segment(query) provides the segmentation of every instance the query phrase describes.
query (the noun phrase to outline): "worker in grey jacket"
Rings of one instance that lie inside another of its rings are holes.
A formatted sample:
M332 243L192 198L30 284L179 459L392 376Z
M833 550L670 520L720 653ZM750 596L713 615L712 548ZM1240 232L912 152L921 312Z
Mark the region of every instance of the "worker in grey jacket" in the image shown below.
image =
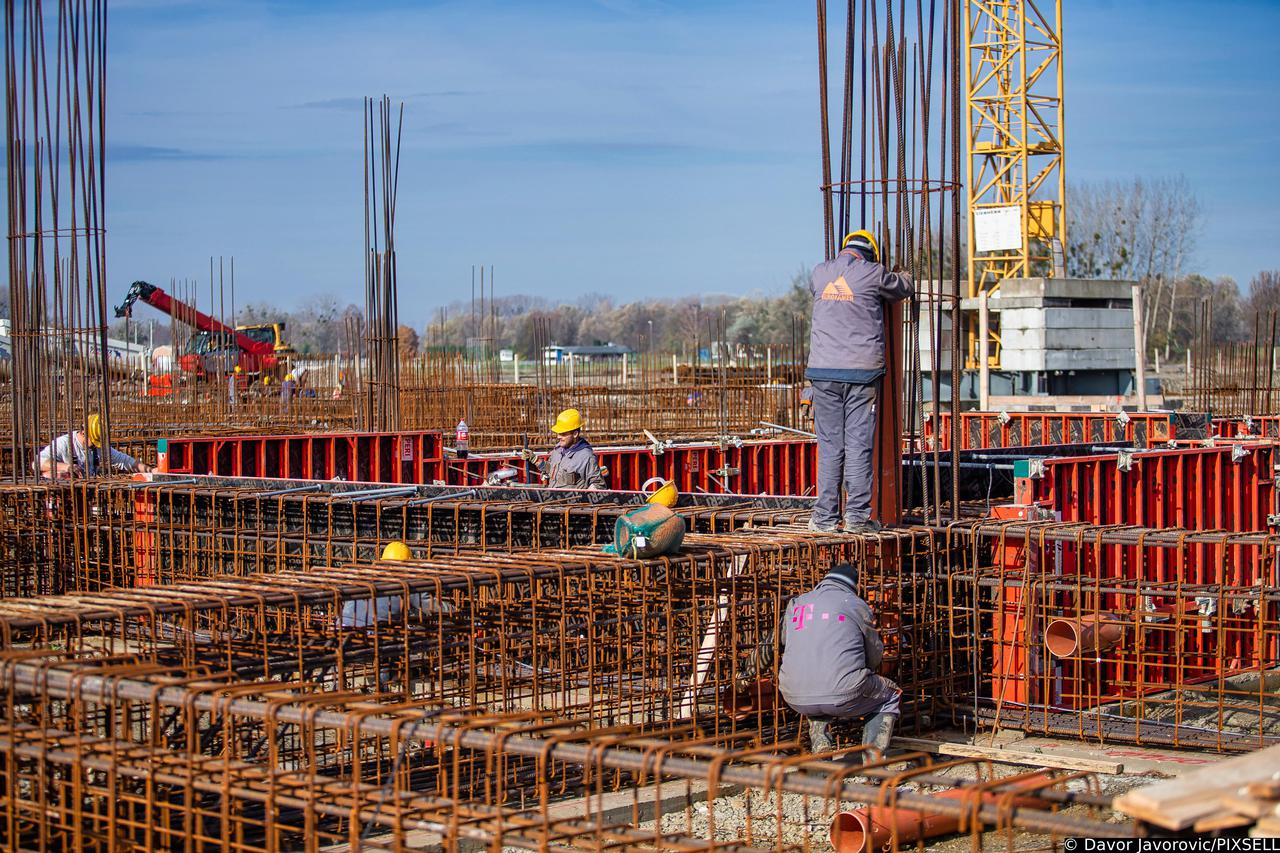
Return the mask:
M810 736L813 753L831 751L830 720L869 716L863 728L863 744L875 747L882 756L889 745L899 712L900 689L890 680L878 674L884 646L875 626L871 608L857 593L858 571L848 563L835 566L811 591L791 599L783 613L778 635L783 649L778 689L789 706L810 718Z
M813 303L809 362L805 375L813 387L813 405L818 445L818 498L808 526L816 532L834 532L840 519L840 493L842 484L846 495L843 517L845 533L878 532L880 524L870 519L875 431L874 405L885 366L884 303L901 300L913 294L914 286L908 273L889 272L881 265L878 244L868 231L857 231L846 236L838 257L816 266L809 280Z
M522 450L520 455L529 462L534 463L543 479L553 488L570 488L596 490L607 488L595 451L582 435L583 420L579 411L575 409L567 409L559 414L551 429L558 435L557 445L544 461L539 461L535 453L527 449Z

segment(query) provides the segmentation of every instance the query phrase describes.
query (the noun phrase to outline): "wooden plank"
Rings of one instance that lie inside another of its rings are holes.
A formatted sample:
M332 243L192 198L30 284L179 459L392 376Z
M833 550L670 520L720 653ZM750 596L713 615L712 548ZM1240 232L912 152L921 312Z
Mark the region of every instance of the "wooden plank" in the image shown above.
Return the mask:
M1040 767L1077 770L1113 775L1122 774L1125 766L1121 763L1065 756L1016 751L1005 748L983 747L971 744L903 737L893 738L892 744L901 748L938 754L989 759L995 762Z
M1249 835L1253 837L1280 837L1280 816L1275 817L1265 817L1259 820Z
M1220 802L1223 807L1242 815L1247 816L1255 820L1273 811L1276 803L1269 803L1249 796L1236 793L1227 793L1220 796Z
M1264 781L1272 777L1280 763L1280 746L1276 746L1231 759L1193 771L1177 778L1132 791L1118 798L1114 805L1119 811L1166 828L1176 830L1193 826L1197 820L1207 817L1220 810L1220 797L1226 793L1233 793L1249 783Z
M1239 828L1254 824L1254 819L1244 815L1236 814L1227 809L1204 818L1197 820L1193 826L1193 831L1197 833L1207 833Z

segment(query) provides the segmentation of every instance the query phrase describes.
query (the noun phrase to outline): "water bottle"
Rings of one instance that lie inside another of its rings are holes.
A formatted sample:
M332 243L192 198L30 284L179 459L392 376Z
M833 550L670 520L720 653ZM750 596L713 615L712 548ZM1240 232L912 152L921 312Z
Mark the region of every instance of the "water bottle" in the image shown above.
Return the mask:
M456 456L460 459L464 459L468 457L469 453L469 430L465 420L460 420L456 428L455 443Z

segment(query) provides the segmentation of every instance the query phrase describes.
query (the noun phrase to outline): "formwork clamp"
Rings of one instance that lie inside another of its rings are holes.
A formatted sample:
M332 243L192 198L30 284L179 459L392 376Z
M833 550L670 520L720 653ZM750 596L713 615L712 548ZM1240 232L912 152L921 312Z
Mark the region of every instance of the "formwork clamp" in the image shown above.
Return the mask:
M650 453L655 456L660 456L664 454L666 449L673 445L671 441L664 442L656 437L653 433L644 428L643 433L650 442Z
M1135 453L1131 450L1121 449L1117 451L1117 470L1123 472L1128 472L1132 470Z
M1232 462L1238 463L1252 452L1252 449L1239 444L1232 445L1231 458Z
M1269 528L1280 530L1280 513L1275 513L1267 515L1267 524Z
M1131 418L1127 412L1122 410L1117 413L1115 418L1116 422L1122 427L1126 426L1130 422Z

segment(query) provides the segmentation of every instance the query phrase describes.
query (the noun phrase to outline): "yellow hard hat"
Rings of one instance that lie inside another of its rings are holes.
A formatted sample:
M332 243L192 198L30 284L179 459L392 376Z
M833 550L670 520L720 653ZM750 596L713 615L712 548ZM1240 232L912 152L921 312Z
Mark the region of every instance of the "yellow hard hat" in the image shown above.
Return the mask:
M679 497L679 493L673 481L667 480L647 498L647 503L652 504L658 504L669 508L673 508L677 502Z
M243 372L243 368L239 365L234 366L234 373L236 374L240 374Z
M269 385L270 383L270 376L264 375L262 380L264 385Z
M285 375L285 381L293 381L294 379L294 375L290 372Z
M91 446L102 448L102 429L101 418L99 414L93 413L88 416L87 423L87 438Z
M580 412L576 409L566 409L558 415L555 422L551 428L554 433L561 434L578 430L582 428L583 422Z
M841 251L852 246L856 248L870 248L874 261L879 262L881 258L880 252L877 241L872 233L866 230L860 230L847 234L844 238L841 245Z
M411 559L412 555L407 545L400 541L394 541L386 545L382 553L381 559L389 561L402 561Z

